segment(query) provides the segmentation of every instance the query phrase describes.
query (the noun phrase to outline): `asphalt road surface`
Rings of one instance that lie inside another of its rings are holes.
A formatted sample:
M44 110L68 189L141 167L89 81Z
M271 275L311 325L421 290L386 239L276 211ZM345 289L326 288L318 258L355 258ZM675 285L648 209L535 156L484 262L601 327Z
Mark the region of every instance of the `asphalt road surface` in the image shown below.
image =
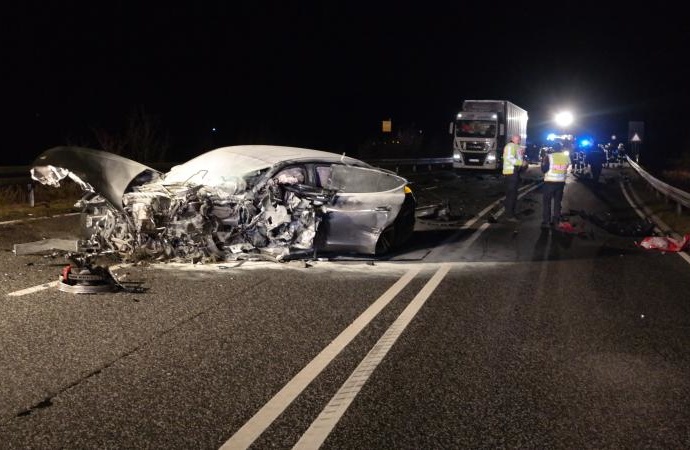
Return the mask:
M504 223L500 216L502 181L499 177L439 175L420 177L416 191L426 202L447 199L454 214L421 220L407 249L386 259L348 258L279 264L256 262L197 265L160 264L119 267L120 281L141 291L79 296L58 291L53 285L65 260L59 255L15 256L11 244L72 236L79 220L74 216L0 226L0 448L183 448L369 448L373 449L526 448L690 448L690 259L684 255L644 250L635 245L642 224L626 199L629 189L617 170L607 170L601 184L569 178L563 208L571 228L542 230L539 174L531 167L519 201L520 223ZM488 220L490 212L499 215L498 221Z

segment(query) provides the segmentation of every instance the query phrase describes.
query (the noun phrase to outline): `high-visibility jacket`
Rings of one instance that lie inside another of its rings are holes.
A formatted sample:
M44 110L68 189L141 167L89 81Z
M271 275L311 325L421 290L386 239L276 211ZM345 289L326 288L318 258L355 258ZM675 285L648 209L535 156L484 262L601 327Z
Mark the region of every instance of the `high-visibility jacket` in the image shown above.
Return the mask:
M548 161L549 167L544 176L544 182L566 182L567 167L572 163L568 155L562 152L548 154Z
M503 169L502 173L505 175L509 175L513 174L516 166L522 166L523 162L522 156L519 145L512 142L507 143L503 150Z

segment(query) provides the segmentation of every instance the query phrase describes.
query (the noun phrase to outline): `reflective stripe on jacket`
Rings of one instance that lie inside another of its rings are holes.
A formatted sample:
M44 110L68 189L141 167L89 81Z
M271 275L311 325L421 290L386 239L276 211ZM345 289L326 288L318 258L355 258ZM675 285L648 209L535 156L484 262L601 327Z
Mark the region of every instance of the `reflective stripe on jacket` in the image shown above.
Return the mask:
M505 175L509 175L513 174L516 166L521 166L523 161L519 145L512 142L510 142L504 147L503 154L503 169L502 173Z
M554 153L548 155L549 168L544 177L544 182L565 182L566 180L567 169L571 162L569 156L562 152Z

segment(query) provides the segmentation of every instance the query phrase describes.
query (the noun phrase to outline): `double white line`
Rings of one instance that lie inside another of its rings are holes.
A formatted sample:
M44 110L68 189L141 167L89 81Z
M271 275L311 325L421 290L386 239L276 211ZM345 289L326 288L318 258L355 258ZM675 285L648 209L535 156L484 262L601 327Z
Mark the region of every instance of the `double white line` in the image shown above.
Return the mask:
M247 449L330 363L422 270L417 266L408 271L298 373L220 448L224 449ZM315 449L321 446L373 372L406 328L451 269L452 263L442 263L431 278L379 340L337 392L297 443L294 448L303 449ZM51 287L55 283L48 283L8 294L16 297ZM463 243L462 250L468 248L490 224L486 223L481 226ZM503 200L499 199L465 224L462 229L470 228L475 222ZM520 198L537 187L537 185L521 190ZM503 214L501 209L497 215ZM457 232L452 238L457 237Z
M240 449L247 449L330 363L363 329L387 305L413 280L420 271L419 266L408 271L294 377L227 441L222 445L221 450ZM452 263L442 263L431 278L374 346L321 412L297 443L294 449L316 449L321 446L373 372L452 267ZM462 229L470 228L480 218L501 202L503 197L490 205L465 224ZM463 243L462 250L467 249L490 224L486 223L481 226ZM539 184L520 189L521 197L537 188ZM457 237L460 231L447 240L449 241ZM498 217L503 213L502 209L496 213Z
M327 366L416 276L421 269L417 267L408 271L294 377L222 446L223 450L248 448ZM295 446L301 449L318 448L325 440L374 370L384 357L451 268L451 264L442 264L437 271L386 332L335 395Z

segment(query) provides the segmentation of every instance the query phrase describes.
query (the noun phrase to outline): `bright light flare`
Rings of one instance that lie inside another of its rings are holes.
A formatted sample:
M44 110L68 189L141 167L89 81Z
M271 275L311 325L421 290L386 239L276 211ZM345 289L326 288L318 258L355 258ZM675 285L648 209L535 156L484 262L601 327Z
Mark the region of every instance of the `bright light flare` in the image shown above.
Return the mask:
M562 127L566 127L572 124L574 120L573 114L571 112L567 111L562 111L564 112L560 112L555 115L555 120L557 124L558 125Z

